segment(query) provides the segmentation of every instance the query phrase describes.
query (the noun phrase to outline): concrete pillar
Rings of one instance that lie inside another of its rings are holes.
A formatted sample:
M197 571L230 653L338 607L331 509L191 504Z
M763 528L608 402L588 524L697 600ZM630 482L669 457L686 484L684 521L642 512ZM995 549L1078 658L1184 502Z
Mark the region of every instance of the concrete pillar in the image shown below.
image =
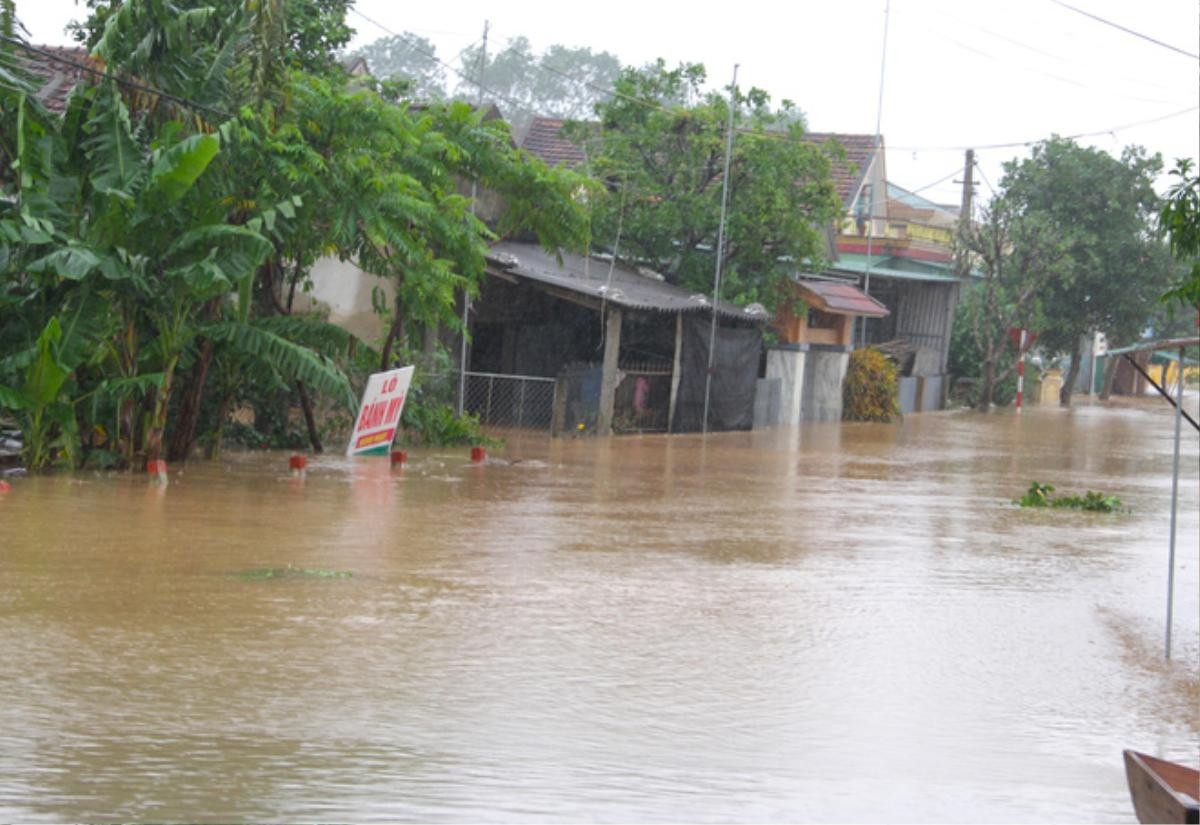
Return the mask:
M797 426L802 419L806 351L791 349L768 349L766 378L780 378L780 402L778 424L782 427Z
M622 314L620 310L610 305L607 311L604 358L602 368L602 376L597 428L598 435L604 437L612 435L612 425L618 376L619 354Z
M805 378L807 384L805 392L803 416L805 420L832 421L840 420L842 412L842 386L849 360L849 352L830 350L813 350L809 354Z
M683 313L676 313L676 324L674 356L669 402L668 433L673 432L673 425L676 409L678 392L681 376L681 363L683 328Z

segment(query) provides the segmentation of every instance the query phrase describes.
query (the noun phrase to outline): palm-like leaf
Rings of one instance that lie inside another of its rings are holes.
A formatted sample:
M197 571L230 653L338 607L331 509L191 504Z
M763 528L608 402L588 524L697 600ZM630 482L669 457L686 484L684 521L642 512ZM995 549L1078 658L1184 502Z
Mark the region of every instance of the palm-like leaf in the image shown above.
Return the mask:
M223 321L204 326L201 331L204 336L212 340L224 343L264 363L277 372L292 379L302 381L313 389L333 397L350 410L355 409L357 402L347 377L332 361L304 346L288 340L280 335L255 325L236 321Z
M115 86L111 85L95 97L85 128L88 136L84 143L84 149L92 163L90 182L95 191L129 200L134 197L140 180L145 173L143 154L133 130L128 111Z
M150 186L154 191L162 193L169 203L178 201L192 186L219 151L220 141L214 134L200 134L191 136L156 155L150 175Z
M164 255L166 276L182 278L196 295L208 297L231 288L233 284L255 270L273 250L272 245L260 235L247 228L221 224L200 227L187 232L170 246Z

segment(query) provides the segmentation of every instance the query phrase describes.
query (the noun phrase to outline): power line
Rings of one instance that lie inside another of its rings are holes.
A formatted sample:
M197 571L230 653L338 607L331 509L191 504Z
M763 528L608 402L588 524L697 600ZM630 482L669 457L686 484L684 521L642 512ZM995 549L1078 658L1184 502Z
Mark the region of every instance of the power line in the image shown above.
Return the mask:
M984 172L982 167L977 160L974 164L975 168L979 173L981 177L994 197L997 197L997 192Z
M1041 142L1043 138L1031 140L991 144L977 144L957 146L894 146L890 148L898 151L931 152L950 151L959 152L969 148L984 149L997 149L1029 147ZM1191 107L1154 118L1119 125L1104 129L1087 132L1082 132L1064 136L1067 139L1073 139L1106 135L1114 135L1118 132L1171 119L1200 110L1200 105Z
M1139 38L1196 60L1200 60L1200 56L1136 31L1071 5L1061 0L1049 0L1057 5Z
M916 189L910 190L912 194L918 194L921 192L931 188L948 180L959 173L960 169L956 167L947 174L930 183Z

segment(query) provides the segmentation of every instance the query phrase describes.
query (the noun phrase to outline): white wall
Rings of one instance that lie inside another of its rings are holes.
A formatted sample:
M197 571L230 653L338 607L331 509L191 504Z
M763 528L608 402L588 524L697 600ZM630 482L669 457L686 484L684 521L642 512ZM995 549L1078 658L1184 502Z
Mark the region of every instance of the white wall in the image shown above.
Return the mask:
M372 292L377 287L383 288L388 303L394 301L395 289L391 282L360 269L352 263L332 258L322 258L315 263L311 271L312 291L296 296L296 311L305 311L314 307L328 310L330 322L337 324L373 346L379 344L386 331L383 322L372 310Z

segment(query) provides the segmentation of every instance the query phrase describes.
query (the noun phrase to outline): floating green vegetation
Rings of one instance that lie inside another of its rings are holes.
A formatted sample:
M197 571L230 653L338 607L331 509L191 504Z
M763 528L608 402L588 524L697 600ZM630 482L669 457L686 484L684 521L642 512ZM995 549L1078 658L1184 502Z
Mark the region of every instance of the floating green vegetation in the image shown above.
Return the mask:
M261 580L283 578L312 578L335 579L351 578L354 574L349 571L340 571L320 569L300 568L290 564L283 567L261 568L237 572L233 575L239 578L247 580Z
M1032 481L1029 490L1016 502L1023 507L1047 507L1079 509L1094 512L1115 512L1122 509L1122 502L1118 497L1088 490L1084 496L1066 495L1055 498L1051 496L1055 489L1053 485L1043 484Z

